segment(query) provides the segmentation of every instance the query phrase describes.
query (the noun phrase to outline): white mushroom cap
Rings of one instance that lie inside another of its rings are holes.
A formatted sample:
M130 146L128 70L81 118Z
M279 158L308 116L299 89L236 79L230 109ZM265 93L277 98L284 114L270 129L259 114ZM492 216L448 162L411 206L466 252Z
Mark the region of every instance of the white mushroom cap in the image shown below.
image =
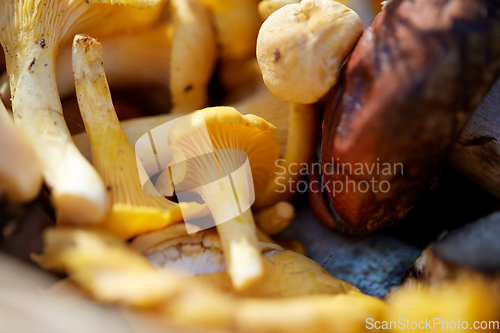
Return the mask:
M356 13L347 7L333 0L304 0L300 3L287 5L274 12L262 25L257 42L257 58L262 71L264 81L270 91L278 97L286 101L299 104L310 104L317 101L328 92L330 88L336 84L343 61L350 52L363 32L362 22Z

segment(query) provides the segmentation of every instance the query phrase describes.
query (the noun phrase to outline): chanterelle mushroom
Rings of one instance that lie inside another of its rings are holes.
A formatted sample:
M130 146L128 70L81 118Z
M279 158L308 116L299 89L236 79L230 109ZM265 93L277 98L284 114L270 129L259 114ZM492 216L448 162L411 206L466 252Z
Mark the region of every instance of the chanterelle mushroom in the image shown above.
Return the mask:
M277 202L292 199L295 191L295 187L302 177L300 170L311 158L315 138L317 117L313 106L288 103L274 96L260 80L256 90L253 94L232 105L243 114L254 114L265 119L276 126L275 134L281 147L280 160L274 162L279 166L274 176L273 181L269 182L265 191L256 200L254 208L259 209L271 206Z
M95 39L81 35L76 35L73 46L73 69L79 106L90 141L93 163L106 184L112 205L110 213L106 216L101 227L117 236L124 238L129 238L138 234L163 228L169 224L182 221L183 217L179 204L172 202L161 196L151 196L146 194L142 188L137 166L135 153L120 125L114 109L103 68L101 45ZM193 215L203 214L204 206L196 203L181 203L184 215L187 211Z
M156 85L160 85L168 89L170 74L171 28L171 24L162 24L149 30L131 34L122 34L105 38L99 38L103 48L103 57L105 65L106 76L111 89L117 88ZM68 44L61 51L56 67L57 86L61 99L75 93L75 88L72 70L72 45Z
M256 235L254 221L250 208L254 194L256 198L265 190L275 171L274 163L277 158L280 149L274 134L275 127L255 115L241 115L236 109L229 107L217 107L202 110L180 119L172 125L169 135L169 142L174 155L172 173L177 195L182 191L198 193L208 205L216 222L221 239L229 273L236 289L244 289L263 275L263 266ZM168 168L159 176L156 186L160 190L171 186Z
M173 18L172 49L170 61L170 88L173 107L172 112L190 112L207 106L207 88L215 66L216 54L216 46L208 9L198 0L171 0L171 5Z
M253 54L255 50L255 42L261 22L259 17L257 8L258 4L256 0L200 0L212 11L216 34L216 38L220 49L220 58L224 61L228 61L247 58Z
M60 45L70 38L77 31L90 26L96 18L102 17L120 8L106 5L90 4L81 0L38 0L34 1L18 0L4 0L0 6L0 40L5 53L7 70L9 77L15 122L20 126L33 147L46 182L52 192L52 201L57 211L58 220L62 222L79 223L99 222L106 214L107 208L105 189L100 178L91 166L81 155L73 144L62 114L62 110L56 86L55 71L55 64L59 51ZM138 2L145 5L143 0Z
M358 291L353 286L330 275L317 263L300 254L290 251L286 251L277 244L259 239L259 247L263 254L266 271L262 282L258 283L243 291L234 290L228 277L219 237L213 228L195 233L187 234L185 225L176 224L162 230L138 236L130 244L130 248L143 254L149 262L161 270L170 271L174 269L179 270L199 281L203 281L226 292L230 292L240 296L257 297L292 297L319 294L338 294L350 291Z
M356 43L363 31L362 22L356 13L347 7L333 0L304 0L298 4L287 5L277 10L262 24L257 41L257 56L264 80L269 89L277 96L287 101L302 104L309 104L317 101L328 92L331 87L336 84L342 63Z

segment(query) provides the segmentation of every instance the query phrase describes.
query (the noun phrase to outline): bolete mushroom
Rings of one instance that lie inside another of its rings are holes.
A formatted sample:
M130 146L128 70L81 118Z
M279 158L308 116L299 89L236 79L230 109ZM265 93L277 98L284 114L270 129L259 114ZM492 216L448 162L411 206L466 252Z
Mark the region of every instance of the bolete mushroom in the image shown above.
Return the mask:
M264 273L262 259L259 251L253 216L250 207L256 197L262 194L272 179L275 169L274 163L277 159L280 148L274 134L275 127L259 117L252 115L242 116L236 109L229 107L218 107L203 109L176 121L172 126L169 133L169 142L174 157L170 168L165 169L155 183L161 194L163 188L170 189L172 178L177 197L183 192L193 192L199 194L210 209L220 235L229 274L236 289L241 290L256 282Z
M70 39L75 32L86 28L114 12L118 13L128 7L114 7L107 5L91 4L84 1L54 0L30 2L26 1L6 0L1 3L0 41L4 49L11 90L12 104L15 122L20 126L31 145L39 163L46 183L51 190L52 202L56 209L58 221L69 223L97 223L105 216L107 209L105 188L100 178L92 167L81 155L73 144L62 114L62 110L56 86L55 65L61 44ZM146 1L138 1L138 5L147 6Z
M0 100L0 195L4 192L9 200L15 202L27 202L34 199L39 193L42 183L42 178L40 168L31 147L20 130L15 126L3 103Z
M73 70L79 106L90 142L92 157L92 162L106 184L112 208L99 227L119 237L127 239L144 232L161 229L169 224L183 221L183 213L195 216L204 212L204 206L193 202L177 204L165 198L159 194L155 196L146 194L142 188L135 152L122 129L115 112L103 68L102 47L95 39L78 34L73 41ZM154 190L151 183L150 189Z
M444 3L425 0L408 1L394 0L381 11L361 38L350 57L341 80L331 97L324 116L321 155L323 180L334 208L342 218L331 223L334 229L347 233L364 234L401 221L427 191L435 187L440 170L466 121L500 74L500 50L495 43L500 31L500 7L490 2L471 0L454 0ZM322 194L318 193L313 201L321 201Z
M363 27L361 21L356 13L347 7L336 1L330 0L304 0L299 3L287 5L277 10L262 24L257 41L257 59L261 68L264 81L269 90L278 97L286 101L299 104L309 104L317 102L323 96L336 84L343 62L352 49L363 32Z

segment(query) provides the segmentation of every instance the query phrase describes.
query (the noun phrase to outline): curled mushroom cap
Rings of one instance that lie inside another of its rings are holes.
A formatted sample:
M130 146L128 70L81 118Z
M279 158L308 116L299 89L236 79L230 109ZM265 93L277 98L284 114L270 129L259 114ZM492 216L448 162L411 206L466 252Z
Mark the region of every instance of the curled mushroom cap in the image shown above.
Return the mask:
M244 289L260 278L263 273L263 265L258 245L254 222L250 207L254 200L265 190L275 171L274 164L280 149L274 134L274 126L254 115L241 115L236 109L229 107L218 107L201 110L180 119L172 125L169 135L169 142L173 151L172 174L178 197L180 191L193 192L201 196L210 208L220 234L229 274L236 289ZM170 174L167 168L159 177L155 187L161 189L170 187Z
M269 89L278 97L290 102L302 104L309 104L317 101L328 92L331 87L336 84L342 63L356 43L363 31L362 23L357 14L347 7L333 0L305 0L298 4L286 5L275 12L262 24L257 41L257 56L264 80Z
M8 199L15 202L26 202L32 200L38 195L42 182L42 178L39 165L36 159L31 147L20 130L15 127L3 103L0 100L0 195L3 190Z
M137 166L135 153L120 125L114 109L104 71L103 66L101 45L93 38L77 35L74 40L73 53L73 69L79 106L90 141L93 164L103 179L107 187L111 203L111 210L100 227L122 238L129 238L138 234L163 228L170 223L181 222L183 218L179 204L170 201L160 195L156 196L147 195L142 188ZM203 213L204 206L196 203L183 203L183 213L197 215Z

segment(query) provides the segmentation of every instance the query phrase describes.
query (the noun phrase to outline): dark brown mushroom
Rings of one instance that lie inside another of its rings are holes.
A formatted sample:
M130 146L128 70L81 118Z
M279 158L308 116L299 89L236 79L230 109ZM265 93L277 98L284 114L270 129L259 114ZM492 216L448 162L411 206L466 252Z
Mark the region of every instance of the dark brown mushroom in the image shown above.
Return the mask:
M333 227L343 233L366 234L382 227L400 222L426 192L434 188L451 149L467 121L500 74L500 44L495 42L500 39L500 2L481 0L454 0L442 1L420 0L394 0L377 16L358 42L330 99L324 115L321 159L324 181L333 206L340 216Z

